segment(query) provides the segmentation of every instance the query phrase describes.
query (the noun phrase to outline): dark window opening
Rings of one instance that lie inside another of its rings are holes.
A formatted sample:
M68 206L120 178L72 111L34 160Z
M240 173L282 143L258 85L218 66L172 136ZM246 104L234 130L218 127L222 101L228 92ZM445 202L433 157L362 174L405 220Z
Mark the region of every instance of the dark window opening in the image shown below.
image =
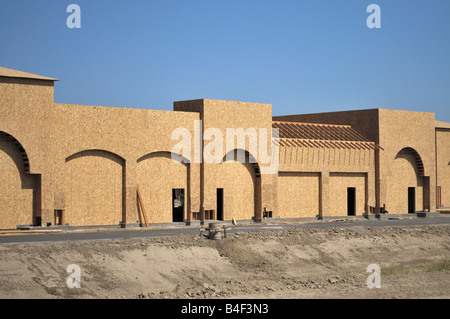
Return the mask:
M351 187L347 188L347 215L350 216L355 216L356 197L356 190L354 187Z
M415 207L415 187L408 187L408 213L415 213L416 208Z
M218 188L217 191L217 220L223 220L223 188Z
M184 189L172 189L172 204L173 218L173 222L183 222L184 218Z

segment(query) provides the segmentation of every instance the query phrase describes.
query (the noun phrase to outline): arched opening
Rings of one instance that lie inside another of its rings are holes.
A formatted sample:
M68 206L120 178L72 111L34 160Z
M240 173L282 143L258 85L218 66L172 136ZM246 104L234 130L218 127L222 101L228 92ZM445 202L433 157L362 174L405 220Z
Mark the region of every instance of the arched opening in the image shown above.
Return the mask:
M420 156L417 151L410 147L406 147L399 151L395 157L391 168L392 176L389 187L387 209L389 213L399 214L410 213L414 213L418 211L423 211L425 207L424 202L426 198L425 190L427 189L424 174L424 165Z
M190 165L188 160L180 155L167 151L157 151L145 155L138 159L137 164L137 179L144 207L147 213L149 223L158 223L181 222L187 219L190 209ZM138 204L137 220L142 225L142 213Z
M1 200L0 211L0 229L10 229L15 228L19 225L25 225L40 224L39 219L41 210L40 203L40 175L34 175L30 174L30 167L27 153L21 143L11 135L5 132L0 132L0 196Z
M260 207L261 187L260 169L258 164L252 154L245 150L239 149L235 149L228 152L223 158L217 169L218 169L216 181L216 186L218 219L227 220L231 220L234 218L237 220L249 220L259 216ZM239 153L243 155L241 158Z
M66 194L65 221L72 226L118 225L124 220L125 208L124 192L125 160L121 157L111 152L103 150L85 150L67 157L65 161L65 192Z
M417 170L417 175L419 176L423 176L425 175L423 162L420 156L416 150L410 147L405 147L407 148L403 148L396 156L396 159L401 157L407 155L415 162L415 167Z

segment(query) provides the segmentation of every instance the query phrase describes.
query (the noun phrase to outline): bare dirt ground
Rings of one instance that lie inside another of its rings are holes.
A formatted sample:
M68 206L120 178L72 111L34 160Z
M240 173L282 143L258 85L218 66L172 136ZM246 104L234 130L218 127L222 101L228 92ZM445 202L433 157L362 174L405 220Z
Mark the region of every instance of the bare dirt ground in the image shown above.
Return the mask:
M390 227L368 227L358 226L343 228L335 227L324 229L296 229L233 234L219 240L211 240L204 237L186 235L163 238L135 239L85 242L0 245L0 298L125 298L129 299L146 298L194 299L239 298L299 299L313 298L450 298L450 226ZM381 269L381 288L368 289L366 281L371 273L366 271L369 264L378 264ZM66 282L69 275L66 268L71 264L77 264L81 270L81 288L68 288Z

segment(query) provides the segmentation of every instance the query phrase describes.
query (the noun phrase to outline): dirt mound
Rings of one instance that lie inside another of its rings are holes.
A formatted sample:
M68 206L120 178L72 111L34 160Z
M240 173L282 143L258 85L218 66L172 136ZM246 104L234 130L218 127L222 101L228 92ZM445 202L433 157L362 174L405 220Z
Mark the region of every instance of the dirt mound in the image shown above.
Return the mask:
M232 234L219 240L209 240L204 237L182 235L173 237L68 243L0 245L0 298L7 298L450 298L450 226L396 227L372 227L354 226L349 228L305 229L292 229L280 231L265 231ZM381 287L369 289L367 285L367 267L372 264L379 265L381 270ZM68 265L78 265L80 269L81 288L67 288L67 280L70 274L67 270Z

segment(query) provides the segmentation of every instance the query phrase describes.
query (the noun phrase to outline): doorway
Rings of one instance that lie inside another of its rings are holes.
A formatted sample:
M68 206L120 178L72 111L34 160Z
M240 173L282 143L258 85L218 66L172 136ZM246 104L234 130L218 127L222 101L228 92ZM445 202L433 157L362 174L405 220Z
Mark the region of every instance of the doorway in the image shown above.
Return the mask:
M415 213L415 187L408 187L408 213Z
M217 220L223 220L223 188L217 188Z
M54 224L57 225L64 225L65 222L64 217L64 211L62 210L54 210Z
M347 188L347 215L350 216L355 216L356 197L356 188L352 187L348 187L350 188Z
M172 206L173 218L173 222L183 222L184 218L184 189L172 189Z

